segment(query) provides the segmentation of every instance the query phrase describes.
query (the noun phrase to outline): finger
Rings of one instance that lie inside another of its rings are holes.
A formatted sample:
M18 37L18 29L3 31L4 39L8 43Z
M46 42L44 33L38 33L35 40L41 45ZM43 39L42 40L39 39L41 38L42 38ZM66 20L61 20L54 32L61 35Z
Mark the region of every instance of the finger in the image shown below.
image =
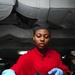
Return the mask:
M54 74L56 75L60 75L60 72L58 71Z
M47 73L49 74L54 74L56 71L56 69L52 69L52 70Z

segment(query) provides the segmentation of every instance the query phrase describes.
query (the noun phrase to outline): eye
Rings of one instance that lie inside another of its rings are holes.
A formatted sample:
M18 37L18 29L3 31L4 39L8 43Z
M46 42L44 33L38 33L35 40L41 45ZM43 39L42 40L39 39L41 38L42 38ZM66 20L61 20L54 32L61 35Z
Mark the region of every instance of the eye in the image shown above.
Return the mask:
M48 35L44 35L45 38L49 38L49 36Z
M36 35L37 38L40 38L42 36L40 35Z

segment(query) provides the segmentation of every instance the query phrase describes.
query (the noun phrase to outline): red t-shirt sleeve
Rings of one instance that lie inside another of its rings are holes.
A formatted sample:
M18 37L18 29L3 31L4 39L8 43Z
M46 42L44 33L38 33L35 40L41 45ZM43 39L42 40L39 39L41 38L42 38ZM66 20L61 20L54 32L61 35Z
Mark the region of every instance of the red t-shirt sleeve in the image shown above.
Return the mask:
M15 64L9 69L11 69L15 71L16 75L26 75L21 73L25 73L26 70L24 69L27 69L29 64L27 63L31 62L29 60L29 51L28 53L21 56L19 58Z
M58 63L58 68L62 69L64 72L70 72L70 71L66 65L64 64L63 64L60 54L56 52L56 55Z

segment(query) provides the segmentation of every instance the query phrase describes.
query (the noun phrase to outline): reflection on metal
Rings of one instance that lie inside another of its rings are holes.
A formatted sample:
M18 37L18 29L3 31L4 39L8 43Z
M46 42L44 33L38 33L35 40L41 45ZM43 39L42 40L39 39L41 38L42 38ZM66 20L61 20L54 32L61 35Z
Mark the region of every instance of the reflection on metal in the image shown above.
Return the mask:
M0 66L4 66L6 64L4 63L0 63Z
M66 57L66 55L62 56L62 59L65 59Z

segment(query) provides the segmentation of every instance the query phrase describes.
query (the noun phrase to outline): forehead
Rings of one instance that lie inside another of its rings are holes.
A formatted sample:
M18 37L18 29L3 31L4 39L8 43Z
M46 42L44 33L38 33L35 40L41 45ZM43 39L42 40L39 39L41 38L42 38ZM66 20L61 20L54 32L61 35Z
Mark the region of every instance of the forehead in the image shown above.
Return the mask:
M40 29L36 31L35 34L45 34L49 35L50 33L48 30L44 29Z

